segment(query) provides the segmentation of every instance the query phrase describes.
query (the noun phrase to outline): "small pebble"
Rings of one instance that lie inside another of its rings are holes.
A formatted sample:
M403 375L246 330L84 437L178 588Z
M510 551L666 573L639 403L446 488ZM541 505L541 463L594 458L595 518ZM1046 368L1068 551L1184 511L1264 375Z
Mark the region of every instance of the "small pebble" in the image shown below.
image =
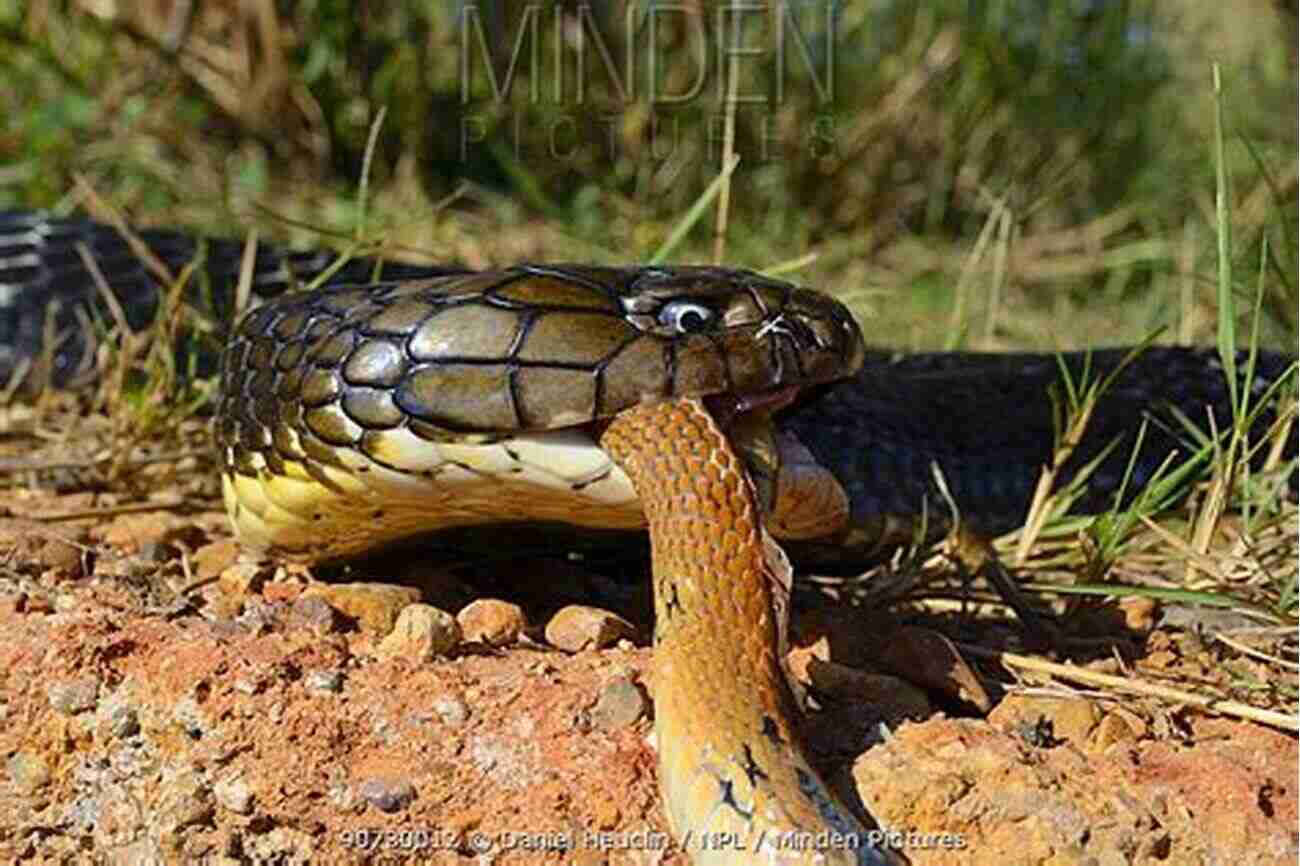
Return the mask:
M158 808L155 817L157 825L165 832L175 832L191 825L208 822L214 812L211 800L211 792L195 773L184 773L174 778L162 782L157 793Z
M80 546L60 536L51 538L43 544L36 558L42 567L53 571L62 577L71 578L81 577L84 573L84 556Z
M465 606L456 617L465 640L495 647L502 647L515 643L527 625L523 610L518 605L494 599L479 599Z
M251 597L245 601L242 611L237 618L238 622L255 634L268 633L278 629L281 611L280 606L269 603L262 597Z
M326 792L326 800L336 808L342 810L349 810L353 808L355 800L352 789L346 783L338 782L329 787Z
M246 695L256 695L260 690L260 682L242 677L234 681L233 688L237 691Z
M28 793L35 792L49 783L51 776L49 767L45 759L36 753L25 751L18 751L9 758L6 766L8 774L13 784L21 790Z
M337 693L342 691L343 679L342 673L337 670L318 670L308 673L304 679L304 684L307 690Z
M306 863L321 862L320 838L288 826L276 826L268 831L245 834L240 841L239 862L259 864L280 863Z
M140 727L137 712L135 708L123 702L118 697L113 697L101 704L100 711L101 718L106 725L110 734L115 738L124 739L131 737L140 732Z
M237 814L246 815L252 811L253 795L246 781L241 777L237 777L217 782L213 787L213 793L218 803L224 808Z
M1048 696L1014 693L1004 698L988 717L989 723L1007 732L1019 732L1031 728L1050 728L1054 741L1064 741L1082 749L1087 747L1089 737L1099 721L1100 714L1095 704L1084 698Z
M173 705L172 717L192 739L198 740L202 738L208 727L208 721L204 712L195 699L187 696L180 699Z
M641 718L648 711L650 704L648 697L639 685L625 677L618 677L607 684L603 689L591 714L592 721L599 727L606 730L613 730L631 725Z
M288 617L289 627L305 628L319 635L327 634L337 629L339 622L338 614L324 598L317 596L299 596L291 605Z
M98 681L92 678L84 678L53 684L48 688L47 695L51 707L62 714L71 715L93 709L98 699Z
M607 611L582 605L569 605L557 612L548 623L545 630L546 640L555 647L570 652L576 652L586 649L600 649L615 645L619 640L635 638L636 630L629 622Z
M240 553L239 543L233 539L223 539L223 540L207 544L197 549L192 558L193 569L195 577L201 580L206 580L221 575L223 571L237 563Z
M445 612L426 604L410 604L402 610L391 632L377 647L378 654L385 658L405 658L415 661L427 661L446 654L458 644L461 638L459 626L455 618Z
M221 571L217 584L219 595L231 602L241 602L250 596L257 595L269 575L268 570L258 564L245 562L237 562Z
M1124 743L1131 742L1136 739L1135 730L1119 715L1113 712L1105 714L1087 740L1090 752L1103 753L1112 745L1116 743Z
M373 806L383 812L392 813L406 808L415 798L415 790L410 781L379 778L365 780L359 787L359 795Z
M418 589L390 584L366 582L337 584L318 584L310 586L301 594L300 599L320 597L337 611L354 620L363 631L378 635L385 635L393 631L401 611L409 605L419 602L421 595Z
M442 696L433 700L432 707L444 724L455 727L461 726L468 720L470 712L467 704L457 696Z

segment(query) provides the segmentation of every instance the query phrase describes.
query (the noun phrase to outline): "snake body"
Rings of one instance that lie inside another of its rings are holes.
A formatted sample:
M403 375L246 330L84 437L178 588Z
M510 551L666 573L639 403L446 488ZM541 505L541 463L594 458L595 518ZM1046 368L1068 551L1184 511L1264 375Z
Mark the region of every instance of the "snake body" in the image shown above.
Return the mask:
M241 540L279 555L312 561L346 556L431 528L517 521L563 522L593 527L651 528L657 618L656 722L667 813L697 862L889 863L887 853L862 843L861 828L818 778L797 748L791 698L778 664L778 630L762 524L808 559L855 564L886 539L891 522L910 520L936 500L936 469L964 515L993 529L1022 517L1038 469L1052 450L1053 418L1045 392L1060 374L1055 356L916 355L899 359L864 350L859 329L843 306L822 295L744 271L715 268L602 268L576 265L522 266L492 272L399 264L396 278L286 292L322 261L268 250L259 257L252 282L264 301L238 322L221 357L223 376L215 423L227 508ZM21 213L0 215L0 372L17 384L38 373L55 384L76 382L94 345L85 322L98 297L85 260L97 261L110 287L136 311L157 303L158 284L114 231L92 223ZM1120 376L1076 451L1075 466L1095 458L1114 435L1131 438L1139 417L1157 422L1131 464L1139 485L1173 448L1187 447L1174 416L1228 423L1227 393L1213 355L1199 350L1152 348ZM203 248L208 292L227 308L239 245L216 241ZM1131 456L1122 445L1095 472L1080 502L1090 508L1113 498ZM1243 389L1259 395L1290 366L1282 355L1266 354ZM166 264L177 266L194 243L163 232L144 238ZM818 848L784 843L793 833L841 833L857 845ZM1122 352L1064 356L1068 368L1114 369ZM731 845L700 846L705 831L733 834ZM373 275L375 262L350 265Z

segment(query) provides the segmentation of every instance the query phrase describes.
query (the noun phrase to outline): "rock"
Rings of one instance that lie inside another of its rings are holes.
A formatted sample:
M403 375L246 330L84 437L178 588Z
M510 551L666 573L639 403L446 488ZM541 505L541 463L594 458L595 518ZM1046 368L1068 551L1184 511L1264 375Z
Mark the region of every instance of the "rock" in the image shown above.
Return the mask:
M610 831L614 829L622 818L622 812L617 803L607 796L598 796L593 797L595 801L592 810L595 828L602 831Z
M311 691L315 691L335 693L341 692L344 678L341 672L337 670L319 670L308 673L304 678L304 686Z
M527 625L523 611L518 605L494 599L481 599L470 603L459 612L456 618L465 641L481 643L494 647L502 647L515 643Z
M1137 740L1137 733L1119 713L1111 712L1104 715L1089 737L1088 742L1089 750L1095 752L1103 752L1111 746L1117 743L1128 743Z
M24 793L33 793L48 785L51 779L51 771L45 758L37 753L28 751L17 751L7 761L6 768L11 782Z
M415 799L415 790L412 784L404 779L393 779L380 777L367 779L359 785L359 795L373 806L383 812L392 813L406 808Z
M469 706L459 697L454 695L446 695L434 699L431 706L445 724L454 727L462 726L468 719L470 714Z
M191 561L195 577L200 580L206 580L219 576L228 568L235 565L241 553L239 543L233 539L224 539L199 547L191 557Z
M83 573L83 542L86 536L69 528L21 519L0 517L0 557L8 562L29 563L28 570L50 571L63 578L80 577Z
M56 535L45 538L37 554L37 560L44 569L63 579L75 579L84 576L86 555L80 545L71 536Z
M195 772L183 772L171 779L163 781L158 790L158 802L156 817L160 829L165 833L175 833L190 825L206 822L212 817L214 811L211 799L211 792Z
M218 803L224 808L237 814L246 815L252 812L253 796L252 792L246 781L242 777L236 776L229 779L217 782L213 787L213 793Z
M116 857L110 862L115 866L122 864L149 864L162 863L165 859L163 850L159 846L156 840L148 839L142 839L123 846L116 851Z
M95 527L90 536L110 546L129 551L140 551L146 544L163 542L178 527L186 525L185 519L161 510L157 512L125 514L119 515L108 526Z
M989 723L1009 733L1024 735L1028 731L1040 731L1051 734L1052 739L1069 742L1078 748L1086 748L1089 736L1098 723L1099 713L1092 701L1081 698L1032 695L1016 693L1007 696L988 716ZM1051 745L1048 741L1034 745Z
M247 834L242 841L242 855L241 862L266 863L304 864L317 862L321 854L317 840L311 835L291 827L277 826L265 832Z
M99 681L93 678L82 678L80 679L52 684L46 692L51 707L57 711L66 715L72 715L93 709L96 705L98 697Z
M375 635L386 635L393 631L402 609L419 601L421 597L418 589L381 583L358 582L339 584L315 584L302 592L300 599L322 598L333 608L355 621L362 630Z
M257 695L262 689L262 681L259 679L251 679L244 677L240 677L235 680L233 684L234 690L242 694L249 695Z
M13 617L26 612L27 606L27 597L25 593L19 592L5 592L0 594L0 616Z
M262 586L271 572L267 567L251 562L237 562L223 570L218 578L212 598L214 614L221 618L230 619L237 617L250 599L259 595Z
M592 722L601 729L612 730L629 726L647 714L651 704L647 694L639 685L628 678L619 676L605 685L591 713Z
M24 593L22 605L25 613L34 614L48 614L54 612L55 606L49 594L38 591L28 594Z
M184 730L187 735L196 740L205 736L210 728L210 722L206 713L194 696L185 696L176 701L172 708L171 718Z
M113 695L101 703L98 713L100 722L111 736L120 739L125 739L136 735L141 730L136 709L117 695Z
M303 628L321 636L335 631L339 625L339 614L323 597L301 595L291 604L287 618L287 625L292 628Z
M461 640L460 629L456 619L445 612L426 604L411 604L403 608L391 632L378 646L377 653L384 658L404 658L418 662L427 661L449 653Z
M569 652L576 652L586 649L598 649L612 646L620 640L635 638L636 630L629 622L610 612L582 605L569 605L557 612L548 623L545 630L546 640L553 646Z
M291 604L297 600L305 589L298 581L282 579L278 573L276 578L267 582L262 588L262 595L268 602L277 603Z

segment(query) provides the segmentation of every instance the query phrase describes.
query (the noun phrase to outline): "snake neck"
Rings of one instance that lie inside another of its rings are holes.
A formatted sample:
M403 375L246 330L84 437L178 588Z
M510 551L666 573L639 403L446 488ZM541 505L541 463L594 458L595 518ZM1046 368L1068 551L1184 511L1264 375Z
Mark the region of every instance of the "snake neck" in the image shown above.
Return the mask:
M759 512L742 461L700 400L686 399L648 404L625 412L609 423L600 443L631 478L641 498L650 529L656 611L655 696L661 787L670 825L695 863L889 864L888 856L867 844L865 831L820 779L802 753L795 723L795 705L778 659L778 624L765 559Z

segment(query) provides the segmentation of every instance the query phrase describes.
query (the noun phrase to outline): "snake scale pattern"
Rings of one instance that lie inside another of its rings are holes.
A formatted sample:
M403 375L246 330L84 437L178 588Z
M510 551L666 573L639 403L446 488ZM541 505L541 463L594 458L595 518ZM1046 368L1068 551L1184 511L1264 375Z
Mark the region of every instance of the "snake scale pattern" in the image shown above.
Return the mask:
M861 834L861 827L813 772L797 748L791 697L780 671L768 532L803 563L856 568L939 504L938 473L965 520L991 532L1021 521L1039 471L1053 448L1054 423L1049 391L1064 364L1076 376L1087 366L1104 373L1122 362L1124 349L1063 355L938 353L898 356L864 348L858 325L843 307L825 296L746 271L701 267L520 266L493 271L353 260L311 292L290 291L326 269L330 255L259 249L253 272L254 307L232 330L219 359L224 379L214 418L227 508L241 541L285 557L314 561L348 556L432 528L503 522L567 523L596 528L651 528L656 603L656 717L666 809L679 837L713 830L778 840L786 832ZM135 329L147 325L159 303L159 280L116 231L87 220L0 212L0 378L12 391L74 386L92 375L98 322L108 320L97 281L107 282ZM1119 441L1085 485L1079 509L1109 506L1130 464L1134 489L1147 481L1170 452L1195 448L1179 417L1228 426L1227 390L1214 352L1156 346L1125 367L1100 405L1063 478ZM153 230L138 236L173 273L196 259L200 296L218 323L230 320L242 244ZM770 843L750 851L768 863L892 863L892 854L870 845L809 851ZM1258 397L1293 365L1283 354L1263 353L1245 390ZM696 862L754 863L742 853L693 850ZM1143 418L1151 423L1135 454L1135 432ZM1253 431L1262 434L1277 416L1264 412Z

